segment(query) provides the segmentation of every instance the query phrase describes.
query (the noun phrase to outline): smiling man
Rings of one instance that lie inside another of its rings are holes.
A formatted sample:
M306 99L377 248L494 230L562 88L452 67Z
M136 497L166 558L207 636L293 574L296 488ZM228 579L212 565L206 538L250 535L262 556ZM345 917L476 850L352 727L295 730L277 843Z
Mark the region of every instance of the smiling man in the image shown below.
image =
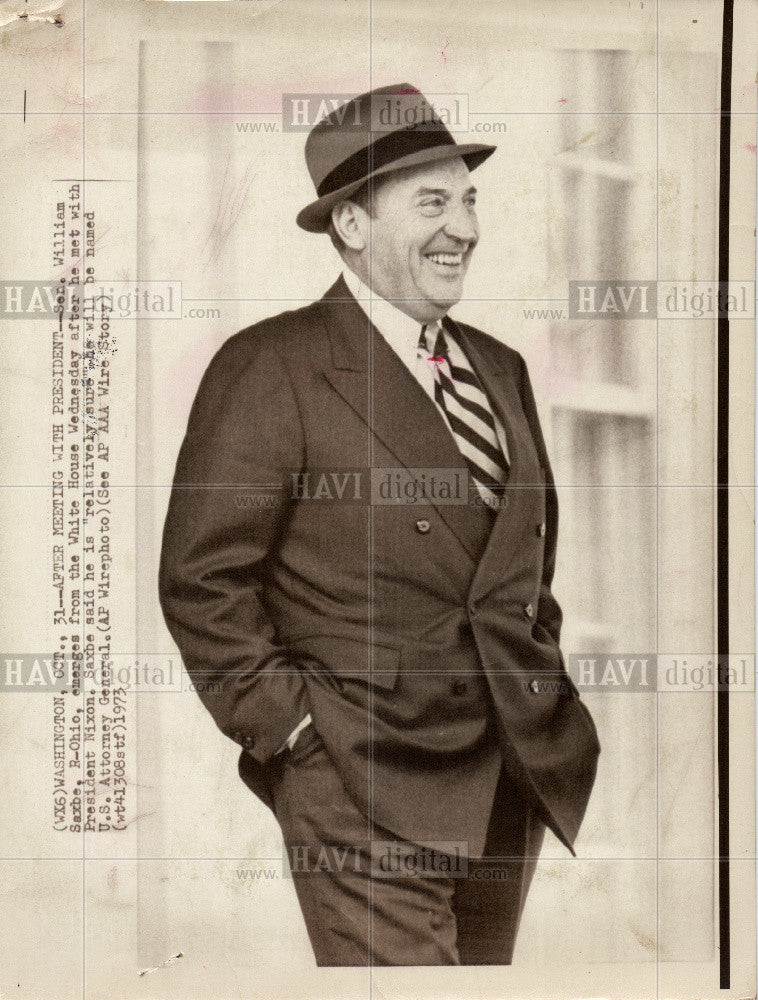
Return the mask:
M342 201L334 211L331 224L342 243L342 256L351 271L378 296L420 323L431 323L442 318L462 297L464 277L479 235L475 208L476 194L468 168L459 154L442 162L401 168L373 183L370 214L360 204L363 199Z
M273 810L282 828L293 879L317 962L321 965L508 964L546 825L572 851L593 782L599 749L594 725L565 671L558 643L562 613L551 591L557 536L557 498L524 361L500 341L450 318L479 236L472 173L495 149L481 144L458 145L417 89L405 83L359 96L316 125L306 142L306 161L318 195L296 218L305 231L329 234L346 267L321 301L259 323L228 340L209 366L195 400L180 455L164 533L160 586L165 618L205 704L223 732L241 746L240 774ZM400 120L423 125L386 127L380 111L391 100ZM403 486L389 498L381 483Z

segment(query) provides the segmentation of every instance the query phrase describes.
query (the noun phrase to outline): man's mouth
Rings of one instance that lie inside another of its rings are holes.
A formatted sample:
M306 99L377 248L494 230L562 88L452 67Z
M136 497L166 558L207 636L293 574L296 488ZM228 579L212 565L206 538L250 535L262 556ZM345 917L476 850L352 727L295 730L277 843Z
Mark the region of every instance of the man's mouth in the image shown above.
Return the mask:
M462 262L464 256L463 252L433 252L425 255L425 257L434 263L451 267L459 266Z

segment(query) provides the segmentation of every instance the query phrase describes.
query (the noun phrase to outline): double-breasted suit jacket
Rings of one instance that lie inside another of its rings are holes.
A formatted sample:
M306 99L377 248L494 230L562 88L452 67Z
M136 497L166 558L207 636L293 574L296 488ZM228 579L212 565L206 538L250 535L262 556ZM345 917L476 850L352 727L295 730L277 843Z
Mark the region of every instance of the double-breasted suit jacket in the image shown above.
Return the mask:
M525 364L519 354L471 326L442 321L462 345L506 431L510 464L505 505L496 513L466 502L367 503L370 479L408 470L465 469L464 461L439 411L368 319L341 278L320 301L261 322L226 341L210 364L195 398L178 463L165 527L159 589L166 621L204 701L222 731L241 745L240 773L269 805L268 783L276 752L308 711L350 796L374 822L407 841L468 840L471 854L481 853L490 812L508 805L492 801L503 760L517 783L531 795L544 820L571 850L593 784L599 747L593 722L566 674L558 644L562 613L550 589L555 560L557 523L556 494Z

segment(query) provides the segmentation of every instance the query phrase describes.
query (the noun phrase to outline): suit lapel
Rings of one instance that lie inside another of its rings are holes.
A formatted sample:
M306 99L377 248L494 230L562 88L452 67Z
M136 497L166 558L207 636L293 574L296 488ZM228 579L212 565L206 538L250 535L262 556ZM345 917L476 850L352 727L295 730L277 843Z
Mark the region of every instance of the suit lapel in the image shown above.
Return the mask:
M410 469L465 469L465 462L435 405L370 321L340 278L322 301L323 318L331 343L333 367L324 369L325 377L403 467ZM433 504L473 560L478 560L484 548L491 524L487 511L463 504Z

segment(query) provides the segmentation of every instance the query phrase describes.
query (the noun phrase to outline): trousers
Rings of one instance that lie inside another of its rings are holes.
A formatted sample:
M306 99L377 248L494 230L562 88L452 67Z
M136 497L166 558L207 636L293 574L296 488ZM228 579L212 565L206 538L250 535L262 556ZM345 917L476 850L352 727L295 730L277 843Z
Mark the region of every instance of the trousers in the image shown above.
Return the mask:
M417 845L402 842L371 822L351 800L315 728L310 724L300 735L293 749L279 755L271 782L274 812L281 827L291 874L318 966L510 965L519 924L546 830L533 803L502 768L482 859L465 857L465 844Z

